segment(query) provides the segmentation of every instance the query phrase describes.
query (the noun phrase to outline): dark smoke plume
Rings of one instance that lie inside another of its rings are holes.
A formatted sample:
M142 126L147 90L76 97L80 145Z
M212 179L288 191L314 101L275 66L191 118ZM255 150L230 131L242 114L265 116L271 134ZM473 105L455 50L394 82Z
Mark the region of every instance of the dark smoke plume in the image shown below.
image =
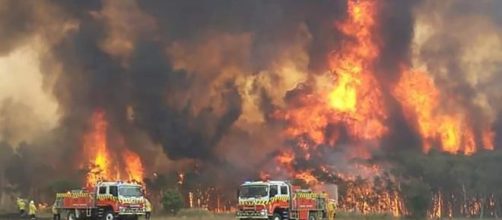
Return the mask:
M347 18L347 0L312 1L308 0L257 0L249 1L215 0L185 1L122 0L32 1L0 0L0 59L7 58L27 45L35 51L42 92L34 91L49 96L55 113L42 120L31 120L43 106L31 111L30 96L0 98L0 143L0 150L5 151L9 158L0 158L0 168L5 171L5 181L0 177L0 188L11 184L28 193L38 182L48 185L51 179L74 176L81 158L83 135L89 131L92 114L98 110L106 112L110 136L122 136L125 146L141 155L149 175L157 171L176 169L192 163L198 164L192 181L206 181L211 185L236 185L240 180L256 178L260 170L276 167L274 159L283 149L291 149L300 154L306 152L299 146L304 137L289 138L283 136L285 122L273 114L301 106L300 100L316 92L316 82L325 80L330 54L341 47L341 42L350 39L335 28L335 23ZM471 122L477 130L495 126L497 143L501 143L500 100L501 55L493 51L501 48L500 36L502 21L499 2L493 1L472 2L467 0L457 1L408 0L378 1L375 35L380 54L372 69L383 92L390 116L385 122L391 132L379 142L364 143L379 153L403 149L417 151L422 144L416 130L406 121L400 105L391 95L394 84L399 80L402 65L425 67L433 76L439 87L453 98L443 106L446 111L457 108L463 109L472 116ZM324 143L308 151L314 159L299 158L292 168L296 170L314 170L317 176L335 177L319 170L322 163L349 172L351 160L345 157L354 148L349 137L342 131L339 143ZM112 151L120 149L121 140L110 140ZM337 125L328 125L323 133L330 136ZM46 121L54 122L54 126L47 126ZM9 79L25 81L23 77Z

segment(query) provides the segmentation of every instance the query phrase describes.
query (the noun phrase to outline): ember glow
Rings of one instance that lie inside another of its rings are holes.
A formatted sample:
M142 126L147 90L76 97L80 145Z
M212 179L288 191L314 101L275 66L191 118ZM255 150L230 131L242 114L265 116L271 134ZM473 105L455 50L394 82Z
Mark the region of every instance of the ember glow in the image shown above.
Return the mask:
M93 185L100 181L106 181L127 180L139 182L143 182L144 171L141 159L137 154L126 148L122 149L118 152L112 152L108 145L108 124L106 120L106 116L104 111L98 110L93 113L91 121L91 127L88 133L84 135L83 153L87 158L87 163L82 165L90 168L86 179L86 185Z

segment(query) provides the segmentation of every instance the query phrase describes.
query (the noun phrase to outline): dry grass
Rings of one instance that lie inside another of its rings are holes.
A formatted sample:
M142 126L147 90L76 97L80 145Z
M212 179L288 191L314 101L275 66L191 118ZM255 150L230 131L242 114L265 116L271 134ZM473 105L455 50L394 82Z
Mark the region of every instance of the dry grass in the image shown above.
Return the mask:
M231 216L228 215L224 216L219 215L205 216L194 216L190 217L182 216L171 217L167 216L161 216L156 215L152 216L151 220L237 220ZM16 214L0 214L0 219L3 220L27 220L27 218L21 218ZM37 218L39 220L52 220L52 216L47 214L42 214L44 215L38 215ZM145 218L140 216L139 220L145 220Z
M204 209L182 209L175 217L171 216L164 215L160 213L154 213L152 216L152 220L236 220L234 213L218 214L213 213L208 211Z
M152 217L152 220L237 220L233 217L229 216L210 216L212 217L204 216L190 217L186 217L182 216L184 217Z

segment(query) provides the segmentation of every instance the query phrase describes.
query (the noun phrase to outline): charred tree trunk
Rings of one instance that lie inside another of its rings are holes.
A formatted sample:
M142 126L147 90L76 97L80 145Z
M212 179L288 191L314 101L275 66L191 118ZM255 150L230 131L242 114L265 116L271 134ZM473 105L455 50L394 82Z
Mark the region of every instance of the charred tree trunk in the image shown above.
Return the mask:
M481 195L480 204L480 219L483 219L484 216L485 206L486 199L484 195Z
M469 214L467 206L468 206L467 203L468 202L466 188L464 183L462 183L462 191L463 197L462 206L461 215L463 215L465 217L469 217Z
M464 217L463 212L464 206L464 202L461 191L454 191L456 192L452 193L452 201L453 213L453 217Z
M499 202L499 199L496 197L492 198L494 199L494 216L497 220L498 218L498 214L499 204L498 206Z
M0 174L0 207L5 207L6 203L5 205L5 201L4 194L5 196L4 189L4 178L3 174L4 173Z

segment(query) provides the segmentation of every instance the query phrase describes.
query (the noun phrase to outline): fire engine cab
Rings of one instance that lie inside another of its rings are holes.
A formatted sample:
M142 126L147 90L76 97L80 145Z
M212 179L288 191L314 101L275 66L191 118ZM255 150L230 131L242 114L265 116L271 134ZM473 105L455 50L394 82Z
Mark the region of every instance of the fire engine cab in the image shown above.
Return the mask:
M100 182L94 186L76 190L72 190L65 193L58 193L56 196L55 206L59 213L66 214L68 220L88 219L111 220L128 217L131 219L138 219L138 216L145 215L144 206L145 202L141 185L133 183L115 182Z
M261 219L284 220L292 219L301 220L318 220L328 218L328 204L329 200L326 193L316 193L309 189L300 189L300 187L294 186L287 181L256 181L254 182L246 182L239 187L238 194L238 210L236 214L238 219Z

